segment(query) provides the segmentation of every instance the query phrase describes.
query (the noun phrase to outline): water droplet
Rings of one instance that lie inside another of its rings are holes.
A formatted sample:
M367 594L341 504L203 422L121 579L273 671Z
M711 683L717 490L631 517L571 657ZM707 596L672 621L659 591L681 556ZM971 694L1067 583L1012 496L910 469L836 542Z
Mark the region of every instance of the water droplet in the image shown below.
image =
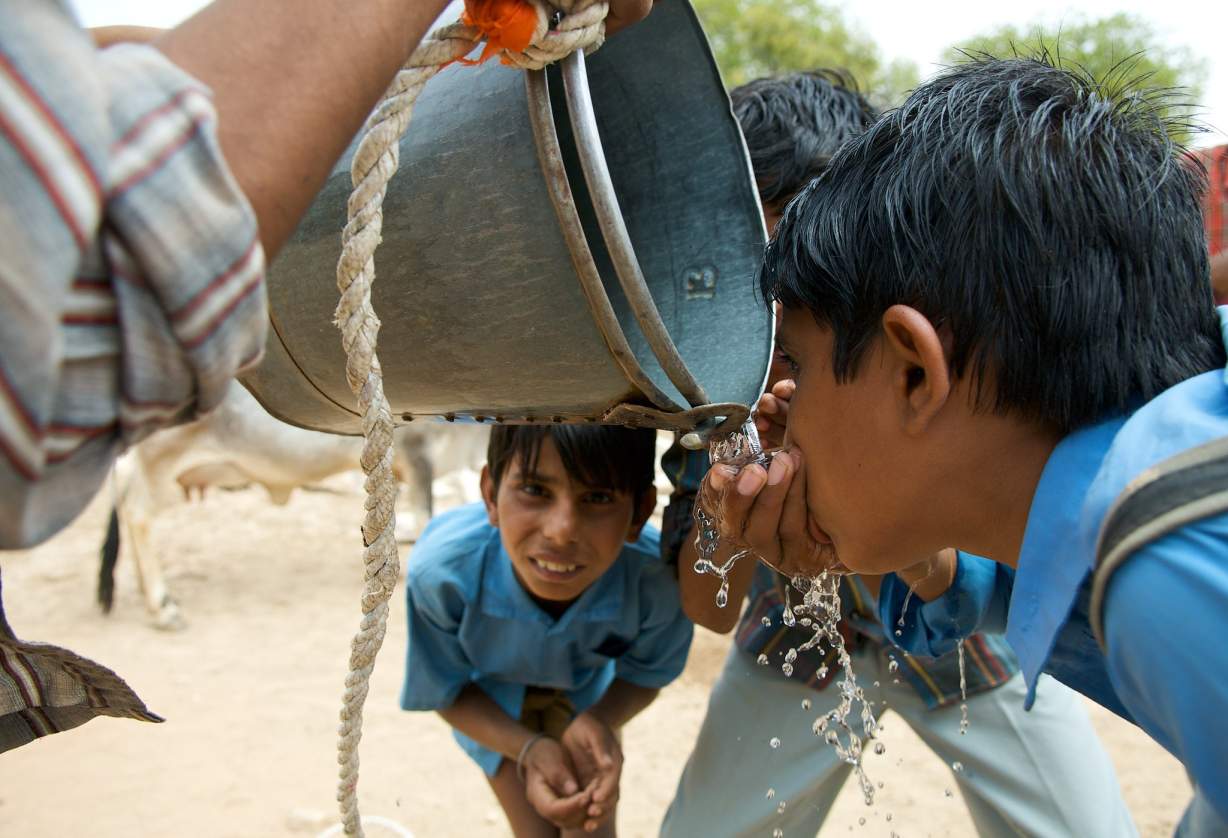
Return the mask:
M787 804L786 801L783 800L778 803L777 809L777 813L782 814L785 812Z
M888 666L889 672L893 673L897 672L899 668L899 664L896 659L892 658L890 661ZM898 683L898 680L895 682Z
M782 621L786 627L793 627L796 623L796 619L792 607L786 607L782 613Z
M794 669L791 663L782 663L781 670L785 677L790 677L793 673Z
M876 680L872 683L875 688L879 688L881 686L880 682Z
M902 632L901 630L897 628L894 633L896 637L902 637Z
M766 654L760 654L757 659L757 665L764 666L768 664L769 660Z
M785 656L785 662L790 663L796 661L798 654L796 648L790 648L787 652Z
M877 742L874 746L874 750L875 754L880 755L884 754L886 749L885 744L881 742Z
M947 788L944 793L947 798L949 798L953 797L953 793L951 789Z
M828 744L835 745L839 744L839 737L836 731L828 731L825 738Z
M771 627L772 623L771 618L767 616L764 616L761 621L762 625L765 627Z
M889 812L885 814L885 820L890 823L893 819L893 818L892 814Z
M728 603L728 587L727 583L723 582L716 595L716 605L720 608L726 607Z
M774 788L770 787L769 788L766 793L766 799L770 800L774 798L776 793Z
M769 741L770 748L777 749L781 746L781 741L779 737L772 737Z
M866 820L864 817L860 817L858 822L860 826L864 826L866 822Z
M783 830L778 827L773 830L773 838L783 838Z
M960 761L956 761L951 764L952 770L956 773L961 773L964 771L964 767Z
M811 699L806 698L801 701L801 706L803 710L810 710L812 706Z
M881 789L885 787L883 781L878 781L877 786L877 788Z

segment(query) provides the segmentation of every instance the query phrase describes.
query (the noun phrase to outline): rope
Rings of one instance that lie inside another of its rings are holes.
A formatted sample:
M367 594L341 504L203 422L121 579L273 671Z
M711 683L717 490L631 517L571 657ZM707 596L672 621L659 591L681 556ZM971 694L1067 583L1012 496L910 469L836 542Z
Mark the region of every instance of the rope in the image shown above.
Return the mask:
M398 168L400 139L410 123L413 105L426 83L443 67L469 53L485 37L478 27L458 22L438 29L425 38L400 71L367 122L350 170L353 184L337 273L340 301L334 315L347 357L346 379L357 398L363 422L365 442L361 457L367 495L363 525L365 583L361 598L362 620L352 643L338 738L339 785L337 798L346 835L364 835L358 808L357 789L363 710L376 657L385 636L389 601L399 574L394 511L397 487L392 471L393 417L383 389L381 367L376 351L380 322L371 304L375 251L381 239L382 205L388 182ZM502 62L526 69L540 69L578 49L593 50L602 44L608 6L605 0L556 0L557 10L538 0L522 0L531 4L539 18L531 42L521 53L501 51ZM488 0L479 0L466 6L489 5Z

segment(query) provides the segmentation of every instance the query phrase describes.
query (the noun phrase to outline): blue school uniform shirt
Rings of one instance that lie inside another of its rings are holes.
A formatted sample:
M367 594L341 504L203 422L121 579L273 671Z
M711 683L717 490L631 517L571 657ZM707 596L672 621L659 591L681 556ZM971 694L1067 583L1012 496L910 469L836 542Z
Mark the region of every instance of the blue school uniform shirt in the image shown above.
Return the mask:
M1179 453L1228 434L1228 371L1212 371L1175 385L1129 415L1115 416L1067 436L1052 452L1035 491L1016 570L961 552L954 584L944 596L908 611L899 644L913 653L938 654L953 647L958 638L976 629L989 630L1004 626L1029 686L1028 706L1034 700L1036 680L1043 670L1137 724L1183 763L1218 815L1228 820L1228 646L1228 515L1220 515L1187 525L1140 550L1113 575L1105 596L1106 655L1097 646L1088 623L1090 579L1100 527L1115 499L1139 473ZM885 580L879 608L883 620L897 620L907 588L894 574ZM1219 309L1224 341L1228 347L1228 309Z
M659 532L646 525L636 543L625 544L617 560L557 619L543 611L518 583L497 529L490 524L483 503L456 508L431 520L409 558L406 585L409 638L401 704L404 710L441 710L451 705L463 687L474 682L512 718L519 719L527 685L563 690L579 711L595 704L616 677L646 688L662 688L676 678L684 667L692 636L692 625L682 611L674 570L659 559ZM490 777L498 770L502 756L454 730L456 740Z

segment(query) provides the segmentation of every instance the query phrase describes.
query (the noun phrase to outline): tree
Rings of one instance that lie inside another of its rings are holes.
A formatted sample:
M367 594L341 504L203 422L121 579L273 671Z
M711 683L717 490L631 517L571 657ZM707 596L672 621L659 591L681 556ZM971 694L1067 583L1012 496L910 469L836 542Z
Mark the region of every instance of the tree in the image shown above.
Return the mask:
M1044 49L1060 66L1081 70L1120 89L1172 91L1168 115L1176 118L1175 139L1186 140L1191 132L1186 127L1191 105L1201 98L1208 71L1207 63L1187 47L1165 44L1152 25L1143 19L1123 12L1102 19L1068 18L1059 25L1032 24L1022 28L1006 25L959 43L946 51L944 58L949 63L958 63L969 55L984 53L998 57L1032 55Z
M864 33L847 22L840 11L817 0L692 0L707 33L726 84L736 86L758 77L823 67L847 69L877 104L893 104L918 82L917 67L910 61L886 61L873 41Z

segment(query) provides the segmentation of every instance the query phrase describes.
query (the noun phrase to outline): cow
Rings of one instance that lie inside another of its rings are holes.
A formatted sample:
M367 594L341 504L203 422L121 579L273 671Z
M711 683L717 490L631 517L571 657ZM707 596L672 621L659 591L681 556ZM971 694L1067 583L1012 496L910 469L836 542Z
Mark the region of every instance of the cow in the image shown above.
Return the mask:
M152 521L165 511L212 487L233 488L261 484L274 504L286 504L293 490L358 467L363 438L325 434L287 425L269 415L243 387L233 383L220 406L196 422L158 432L133 448L117 463L114 473L114 504L102 549L97 596L103 612L109 614L114 602L114 572L122 542L132 558L144 600L156 627L170 631L186 625L180 606L167 587L160 560L149 544ZM409 514L398 520L398 540L414 540L433 512L432 484L439 465L469 476L461 491L471 492L484 459L487 430L480 426L419 421L397 429L395 470L408 487Z

